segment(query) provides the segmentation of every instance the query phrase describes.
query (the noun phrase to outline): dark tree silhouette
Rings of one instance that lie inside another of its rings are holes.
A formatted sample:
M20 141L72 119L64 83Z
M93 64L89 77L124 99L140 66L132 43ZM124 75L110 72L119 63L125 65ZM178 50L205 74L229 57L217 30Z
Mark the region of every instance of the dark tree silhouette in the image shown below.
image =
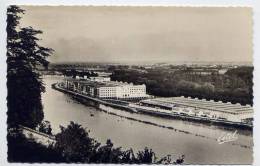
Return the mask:
M120 69L119 67L113 66L109 71L113 73L111 76L111 80L116 81L122 81L130 83L131 82L135 84L145 84L147 88L148 93L155 96L168 97L182 96L195 98L196 97L200 99L204 98L208 100L222 101L225 102L239 103L243 105L248 104L253 105L253 67L247 66L241 66L233 69L229 69L225 74L218 74L214 73L210 75L190 74L189 72L192 68L182 69L182 67L177 67L176 71L169 72L167 68L157 69L148 69L143 72L138 71L134 70L124 69Z
M43 119L44 115L42 109L43 109L41 101L41 93L45 91L43 84L40 74L37 70L41 67L47 67L48 63L46 59L51 54L53 50L48 48L43 47L38 44L39 38L37 38L37 35L42 33L40 30L35 30L31 27L20 28L19 22L24 11L16 6L9 6L7 10L7 78L7 83L8 93L7 97L8 115L7 123L9 128L14 127L19 125L23 125L31 128L35 128Z
M155 153L151 150L153 149L148 149L147 147L143 150L145 151L139 151L137 154L137 160L141 163L146 164L153 163L153 162L155 155Z
M37 127L38 131L49 135L52 135L52 130L51 125L49 121L42 121Z
M7 151L8 156L7 161L13 163L22 162L33 163L38 162L36 163L49 162L53 162L58 163L65 162L65 160L61 155L61 154L56 151L52 145L48 146L43 145L39 143L35 142L35 140L30 138L26 138L21 132L22 131L9 131L7 136L8 144L8 153Z
M59 153L60 152L63 155L67 162L89 162L96 148L96 147L100 145L93 139L88 136L88 134L82 126L72 122L66 127L68 128L61 127L61 132L56 135L56 137L57 143L56 141L55 147Z
M145 148L139 152L135 155L132 149L124 150L120 147L115 147L110 139L108 139L105 145L103 145L94 139L89 137L89 133L80 125L73 122L69 122L71 123L66 127L61 127L61 132L56 135L56 143L54 146L54 151L61 155L67 163L77 163L75 162L84 163L114 163L137 164L150 164L154 163L159 164L176 164L176 163L180 164L184 162L184 157L175 161L171 159L171 155L158 159L152 149Z

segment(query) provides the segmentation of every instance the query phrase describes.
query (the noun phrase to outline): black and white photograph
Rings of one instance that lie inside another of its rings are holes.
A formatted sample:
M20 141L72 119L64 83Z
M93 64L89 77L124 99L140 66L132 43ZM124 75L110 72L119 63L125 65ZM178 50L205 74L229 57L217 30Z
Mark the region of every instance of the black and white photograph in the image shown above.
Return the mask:
M117 6L109 5L99 6L83 5L79 6L9 5L6 9L6 83L7 93L6 97L7 163L41 163L128 164L217 165L253 165L253 153L254 143L253 138L254 114L253 71L253 7L175 6Z

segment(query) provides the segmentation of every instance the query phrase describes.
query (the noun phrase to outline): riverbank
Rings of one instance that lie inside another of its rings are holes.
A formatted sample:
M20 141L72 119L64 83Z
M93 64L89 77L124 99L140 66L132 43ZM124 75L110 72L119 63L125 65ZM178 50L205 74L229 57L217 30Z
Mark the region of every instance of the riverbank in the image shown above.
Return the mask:
M136 113L138 112L134 109L130 107L123 105L121 105L109 102L96 98L95 98L85 95L72 91L65 89L59 86L59 84L55 83L57 84L52 84L52 88L61 92L66 93L72 95L77 98L80 99L85 99L102 104L110 106L121 109L123 109L130 112L135 113Z
M85 101L83 100L89 100L97 103L98 104L102 104L127 111L133 113L142 113L154 116L157 116L166 118L182 120L194 122L198 123L202 123L210 125L215 125L241 129L252 130L253 126L249 124L232 122L223 120L211 119L200 117L191 116L187 115L173 114L172 113L156 111L152 111L148 109L144 109L136 107L125 105L121 105L123 104L109 102L101 99L92 97L69 90L62 88L57 82L56 84L52 84L52 88L61 92L66 93L71 95L79 100L84 103Z
M96 103L93 106L109 114L117 116L126 119L146 124L163 128L171 130L185 134L192 135L203 138L208 139L213 139L209 137L199 134L195 134L189 131L181 130L171 126L168 126L148 121L136 119L132 117L126 116L121 115L110 111L110 108L114 108L120 110L123 108L125 111L133 113L132 109L128 109L128 107L124 107L120 105L113 104L100 99L94 98L80 94L76 92L71 91L60 88L58 85L52 85L52 89L53 88L59 91L72 95L73 99L83 104L85 104L90 105L89 101L92 101ZM138 110L140 111L134 113L141 114L145 114L150 116L159 117L167 119L185 120L186 121L193 122L210 125L207 121L199 121L201 120L196 121L193 119L186 118L185 116L173 116L165 114L161 114L161 112L156 112L142 111ZM241 147L250 149L252 147L245 145L241 145L236 143L232 143L232 145L236 145ZM213 138L216 142L218 138ZM221 126L226 126L225 124ZM86 99L87 97L87 100L83 100ZM220 124L217 125L220 126ZM231 127L233 126L228 126Z
M199 164L223 164L224 162L230 164L248 164L252 163L252 152L253 145L252 132L248 130L241 130L228 127L214 125L210 125L203 123L198 123L181 120L174 120L170 118L149 115L142 113L131 113L131 112L106 106L109 113L100 109L98 104L84 98L84 102L80 102L74 95L70 95L56 90L51 87L52 84L61 82L64 78L57 78L50 77L43 79L46 86L46 93L43 94L44 113L47 120L51 122L54 134L60 132L60 125L67 126L70 121L73 121L81 124L90 132L90 136L96 139L103 144L105 144L107 139L111 139L116 147L122 147L122 149L126 149L133 148L134 153L146 147L152 148L158 155L160 157L170 154L176 157L185 154L186 163ZM232 134L236 129L237 131L238 140L231 142L219 145L216 139L226 133ZM165 128L160 126L166 126Z

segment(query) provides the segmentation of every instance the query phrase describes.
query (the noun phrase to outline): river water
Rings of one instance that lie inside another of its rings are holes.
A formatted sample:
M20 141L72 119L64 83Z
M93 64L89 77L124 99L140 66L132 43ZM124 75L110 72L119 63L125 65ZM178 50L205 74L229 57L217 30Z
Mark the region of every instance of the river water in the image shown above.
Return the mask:
M115 146L125 149L133 148L135 152L141 150L145 147L152 148L156 155L160 157L170 154L176 158L184 154L185 156L185 162L191 164L252 164L253 158L253 139L251 131L220 127L179 120L168 119L141 114L134 114L125 111L102 106L111 113L108 113L89 105L84 105L78 102L68 95L51 88L51 84L62 81L62 77L46 76L44 79L46 90L42 97L44 108L45 120L50 121L54 132L55 133L59 132L59 125L66 126L72 121L76 122L90 131L90 136L104 144L107 139L111 139ZM228 133L232 134L232 133L236 132L237 140L221 144L218 143L217 138ZM134 120L130 120L126 118L129 117L136 119ZM160 126L171 127L169 128L165 128ZM144 123L142 122L149 122L150 124Z

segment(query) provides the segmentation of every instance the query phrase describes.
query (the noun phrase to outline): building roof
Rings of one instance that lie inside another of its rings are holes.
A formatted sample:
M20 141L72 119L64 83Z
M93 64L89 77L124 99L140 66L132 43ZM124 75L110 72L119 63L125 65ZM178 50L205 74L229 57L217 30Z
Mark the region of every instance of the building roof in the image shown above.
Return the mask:
M90 86L101 87L109 87L124 86L129 86L127 85L136 86L142 86L145 84L141 85L134 85L131 83L124 82L112 81L102 82L90 81L92 80L78 79L69 78L66 80L70 81L75 82L86 85Z
M142 103L152 104L157 105L168 107L181 106L193 107L199 109L204 109L208 110L224 112L231 113L238 113L249 112L253 112L253 108L249 105L243 106L239 104L224 103L220 101L218 102L216 102L212 100L208 101L204 99L201 100L196 98L194 99L195 98L176 97L168 97L166 98L159 98L143 100Z

